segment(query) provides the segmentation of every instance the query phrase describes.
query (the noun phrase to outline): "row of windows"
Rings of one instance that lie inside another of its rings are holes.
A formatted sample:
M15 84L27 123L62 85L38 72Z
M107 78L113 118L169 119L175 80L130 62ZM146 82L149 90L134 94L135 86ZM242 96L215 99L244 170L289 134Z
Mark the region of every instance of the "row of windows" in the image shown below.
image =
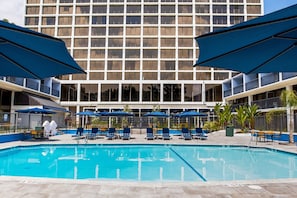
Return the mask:
M110 6L104 5L93 5L92 12L93 14L120 13L142 13L141 5L108 5ZM210 10L212 10L212 13L227 13L228 8L230 13L244 14L244 5L232 5L232 4L227 7L227 5L217 5L196 5L195 8L194 13L211 13ZM159 10L162 13L176 13L176 5L160 5L160 9L158 5L144 5L143 13L150 13L150 14L154 13L158 14ZM181 13L185 14L188 13L192 14L193 12L192 5L177 5L177 13ZM90 5L86 6L75 6L75 14L87 14L91 13L91 9ZM42 6L42 14L56 14L57 10L57 6ZM260 13L261 9L261 5L247 5L247 13L256 14ZM30 15L35 14L40 14L40 6L26 6L26 14ZM57 14L73 14L73 6L60 6Z
M59 2L61 4L63 4L74 3L74 0L58 0L60 1L54 0L43 0L43 4L51 4ZM144 2L176 2L176 0L144 0ZM109 0L109 2L125 2L123 1L132 2L140 2L143 0ZM40 0L27 0L27 4L39 4L40 2ZM77 0L75 1L77 4L84 3L89 3L92 1L88 0ZM262 1L260 0L246 0L247 3L259 3ZM212 2L216 3L225 3L228 1L226 0L212 0ZM229 0L230 3L243 3L244 0ZM92 0L93 3L102 3L107 2L107 0ZM195 2L200 3L200 2L203 3L210 2L210 0L195 0ZM177 2L192 2L192 0L177 0Z
M111 25L124 24L128 25L135 24L140 26L141 24L146 25L154 24L157 25L159 24L159 16L143 16L143 20L141 16L126 16L125 18L122 16L109 16L109 22L107 23L107 16L92 16L92 25L104 25L109 24ZM210 24L211 19L213 22L213 24L227 24L229 18L231 24L235 24L244 20L244 16L239 16L215 15L211 17L204 15L198 16L200 15L194 17L196 24ZM165 25L175 25L177 21L178 25L187 25L189 26L193 24L193 16L160 16L160 24ZM46 17L42 17L41 25L58 25L63 26L72 25L73 21L71 16L62 16L58 17L57 24L56 23L56 17L52 16L48 16ZM75 18L74 25L89 25L89 16L76 16ZM25 19L25 25L39 25L39 17L28 17L28 15Z
M104 72L89 72L89 80L158 80L166 80L164 81L171 80L194 80L193 72L180 72L182 71L177 72L171 71L169 70L165 72L165 71L160 72L160 76L159 76L157 71L155 72L147 72L131 71L127 70L126 72L123 72L124 76L123 77L122 72L115 72L117 71L111 72L113 71L106 72L106 79L105 79L104 74ZM230 73L226 72L217 72L213 74L213 78L211 72L204 72L200 71L202 72L196 72L196 80L223 80L228 79ZM76 75L72 75L72 80L87 80L87 75L85 74L74 74ZM64 76L60 78L64 80L69 80L69 76Z
M188 102L201 102L203 94L205 95L205 101L208 102L222 101L222 89L221 85L213 84L208 84L204 85L200 84L185 84L182 88L182 84L163 84L161 89L161 84L142 84L142 93L140 96L140 85L136 84L124 84L120 85L116 84L102 84L100 88L102 90L99 96L98 93L98 84L80 84L80 94L78 91L78 85L74 84L63 84L61 88L61 101L77 101L78 99L81 101L98 101L99 97L100 97L100 101L109 102L123 101L130 102L137 102L141 101L150 102L181 102L181 101ZM202 93L202 89L203 85L206 92ZM182 91L184 96L182 99ZM163 99L162 101L161 100L161 94Z

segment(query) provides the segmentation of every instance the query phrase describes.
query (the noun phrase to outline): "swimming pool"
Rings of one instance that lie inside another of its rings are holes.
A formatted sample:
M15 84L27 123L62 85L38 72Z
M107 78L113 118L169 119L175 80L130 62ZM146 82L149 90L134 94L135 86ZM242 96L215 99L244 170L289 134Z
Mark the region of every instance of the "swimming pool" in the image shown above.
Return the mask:
M289 178L297 178L297 155L270 149L233 146L169 145L127 145L117 144L109 145L47 145L15 147L7 149L0 150L0 175L11 176L21 176L76 179L88 179L138 181L219 181L242 180L268 179Z

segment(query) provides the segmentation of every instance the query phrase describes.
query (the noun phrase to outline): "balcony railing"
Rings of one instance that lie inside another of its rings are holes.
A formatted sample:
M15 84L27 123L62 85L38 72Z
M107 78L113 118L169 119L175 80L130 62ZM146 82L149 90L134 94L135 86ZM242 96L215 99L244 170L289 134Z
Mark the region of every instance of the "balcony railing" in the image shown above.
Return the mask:
M50 94L50 87L49 87L45 85L41 85L40 90L40 91L45 93Z
M55 96L59 97L59 92L60 94L59 90L52 89L52 95Z
M10 82L18 85L23 86L24 82L24 78L14 77L7 77L6 80L8 82Z
M285 72L283 73L282 74L282 79L284 80L295 77L297 76L297 72Z
M274 97L272 98L264 99L262 100L252 101L252 104L255 104L259 106L259 109L273 108L280 107L282 106L281 101L279 97Z
M274 83L275 82L279 81L279 77L278 73L271 73L273 74L269 74L261 77L261 85L263 86Z
M33 89L38 91L39 83L38 82L31 79L25 79L27 80L26 87L29 88Z
M232 95L232 90L230 89L226 90L224 90L224 97L227 97Z
M240 93L243 92L243 84L239 85L234 87L234 94Z
M246 83L246 91L257 88L259 87L258 80L259 79L255 79Z

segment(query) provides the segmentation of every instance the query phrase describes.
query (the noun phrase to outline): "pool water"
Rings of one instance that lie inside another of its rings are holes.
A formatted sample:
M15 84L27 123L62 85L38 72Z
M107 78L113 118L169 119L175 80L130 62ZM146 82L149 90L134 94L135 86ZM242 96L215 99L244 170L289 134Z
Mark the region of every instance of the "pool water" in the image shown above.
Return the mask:
M41 146L32 146L16 147L8 149L0 150L0 175L13 176L45 177L50 178L85 179L115 180L146 181L219 181L242 180L268 179L289 178L297 178L297 156L294 154L268 149L231 146L212 146L182 145L43 145Z

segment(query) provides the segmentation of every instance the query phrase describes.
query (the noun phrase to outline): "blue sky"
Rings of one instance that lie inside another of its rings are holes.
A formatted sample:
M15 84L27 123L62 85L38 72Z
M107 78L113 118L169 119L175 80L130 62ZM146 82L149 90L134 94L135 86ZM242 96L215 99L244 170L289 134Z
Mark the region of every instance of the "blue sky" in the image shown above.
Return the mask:
M281 9L289 6L295 4L297 4L297 0L264 0L264 12L265 14Z

